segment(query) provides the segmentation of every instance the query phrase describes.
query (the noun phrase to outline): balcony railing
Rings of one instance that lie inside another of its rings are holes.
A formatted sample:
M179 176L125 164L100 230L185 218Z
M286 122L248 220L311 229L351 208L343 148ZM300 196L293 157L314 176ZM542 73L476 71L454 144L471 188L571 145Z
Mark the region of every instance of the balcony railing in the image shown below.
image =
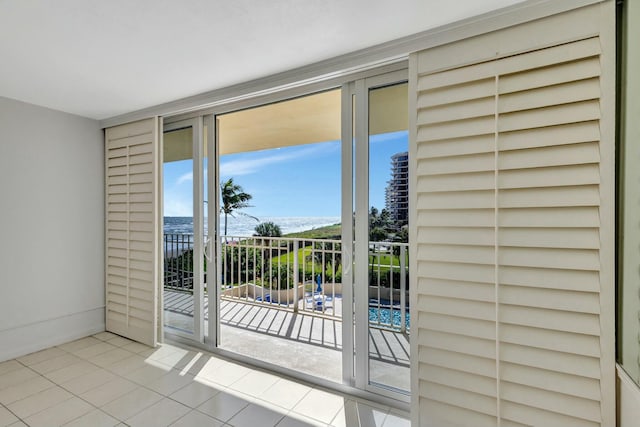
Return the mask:
M221 240L220 298L290 311L338 318L342 317L343 264L341 242L336 240L264 237L224 236ZM405 332L409 329L408 282L408 247L407 243L383 242L369 242L368 283L369 313L369 326ZM193 292L193 235L179 234L164 234L164 287L169 290ZM362 280L355 279L355 286L363 286Z
M335 240L227 236L223 240L221 256L222 268L222 297L290 309L295 312L303 311L335 317L341 317L342 281L341 243Z
M164 288L172 290L189 291L193 291L193 252L194 238L193 234L175 234L164 234L163 240L164 258Z

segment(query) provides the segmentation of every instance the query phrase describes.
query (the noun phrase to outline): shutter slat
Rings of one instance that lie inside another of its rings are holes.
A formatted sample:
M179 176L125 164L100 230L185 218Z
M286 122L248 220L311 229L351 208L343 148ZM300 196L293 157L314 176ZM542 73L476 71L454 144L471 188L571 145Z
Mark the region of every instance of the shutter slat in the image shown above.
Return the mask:
M441 261L480 264L493 264L495 253L493 246L477 246L455 245L428 245L420 244L418 247L417 257L420 259L427 259L431 261Z
M535 327L543 329L567 331L581 334L597 336L599 333L599 319L596 314L569 312L571 311L560 311L556 304L550 304L546 302L538 305L532 304L523 305L522 299L518 299L510 305L506 298L501 295L501 306L499 314L501 322L510 324Z
M508 343L539 348L559 352L568 353L596 358L600 356L598 341L598 337L586 335L521 326L506 324L500 325L500 337L501 343Z
M486 116L484 117L477 117L471 119L459 120L428 125L429 124L421 125L418 131L418 141L457 138L487 134L492 134L494 130L494 116Z
M499 249L498 259L499 265L510 266L520 266L550 269L589 270L595 271L599 270L599 253L595 250L583 250L564 248L529 248L503 247Z
M598 100L592 100L590 101L578 102L570 104L556 105L544 108L504 114L500 116L498 123L498 128L499 132L506 132L523 129L527 129L568 124L584 121L590 121L600 119L600 109Z
M549 390L530 387L505 381L501 386L501 392L505 399L511 402L525 404L553 413L559 414L581 420L585 420L590 422L599 423L600 419L600 411L599 402L564 394L564 395Z
M418 92L436 88L462 84L469 82L475 82L487 79L498 74L507 75L529 70L542 68L557 64L568 63L585 58L596 57L600 52L600 46L599 39L595 37L573 43L561 45L528 53L524 55L517 55L497 61L491 61L428 75L420 76L418 86Z
M504 418L518 422L524 423L531 426L531 420L535 420L540 426L560 426L583 427L595 427L600 426L600 422L594 422L565 415L532 407L532 405L515 403L505 399L501 407Z
M456 226L463 227L492 227L495 223L495 219L493 211L486 209L450 209L448 210L426 210L418 212L418 218L421 223L427 224L432 227L437 226L447 226L452 227Z
M596 185L585 185L581 186L575 186L559 187L502 189L500 193L499 208L514 208L537 207L547 208L558 207L585 206L599 206L600 200L599 187Z
M600 237L597 229L585 228L587 229L575 228L539 228L534 231L529 228L501 228L498 237L498 242L500 246L543 248L593 249L591 250L598 250L600 243Z
M594 164L600 161L599 145L595 142L578 144L562 145L525 150L518 150L505 152L501 152L499 159L499 170L533 168L568 165Z
M431 400L424 398L419 401L420 418L424 420L428 420L430 424L424 424L427 425L452 427L455 426L494 427L498 424L496 417L472 411L463 406L456 406L452 404L445 403L435 400Z
M518 266L502 266L499 270L499 283L517 286L534 287L539 287L545 289L560 289L584 292L599 292L599 281L598 272L585 270L570 270L533 268Z
M454 209L458 208L463 209L489 209L495 207L495 194L494 190L485 190L483 191L460 191L456 192L420 193L417 199L417 208L420 210L431 210Z
M584 165L574 165L555 167L509 170L501 171L498 178L499 189L530 188L566 186L594 185L599 183L599 166L596 164L588 164Z
M441 279L435 279L419 278L419 285L425 289L426 298L430 298L430 296L436 296L470 300L477 301L491 302L495 301L494 286L491 284L476 282L466 282Z
M418 109L418 121L424 125L428 125L447 122L495 115L495 99L492 95L491 97L470 100L466 100L462 102L452 103L435 107Z
M494 243L495 239L495 230L491 227L466 228L444 227L421 227L418 231L418 242L437 244L446 244L490 245Z
M420 317L419 327L427 330L433 328L440 331L460 335L467 335L469 331L473 331L473 336L486 339L495 340L495 334L496 328L494 319L482 322L477 321L478 319L471 319L459 316L458 313L449 312L442 310L443 314L436 314L437 310L433 310L428 314ZM466 313L459 313L463 315Z
M601 71L599 58L595 56L566 63L558 64L514 74L506 75L500 77L500 81L499 94L505 94L532 89L541 87L552 86L568 82L587 79L599 76Z
M535 207L527 208L501 209L499 215L498 220L500 227L542 227L547 228L551 227L566 228L598 228L600 221L598 208L594 207L570 206L571 207L549 208Z
M593 379L557 372L541 370L527 366L508 363L503 363L501 366L501 378L511 383L518 384L541 389L547 387L556 392L592 400L600 399L599 382Z
M504 95L499 98L498 109L499 114L527 110L536 109L558 105L598 99L600 95L599 82L597 78L592 79L577 81L560 85L532 89L521 92L516 92Z
M498 141L498 145L501 152L508 150L514 150L541 147L552 147L571 144L598 141L600 137L600 129L597 121L583 121L585 122L572 123L536 128L532 128L520 129L508 132L501 132Z
M574 312L578 313L576 320L583 318L579 313L585 313L598 314L599 308L599 301L597 293L591 292L580 292L561 290L553 290L546 288L532 288L503 285L500 295L500 301L506 304L521 305Z
M483 395L466 390L464 388L460 389L430 382L420 384L420 391L421 395L436 401L465 408L487 415L496 416L496 408L494 402L496 397Z
M443 157L431 159L423 159L418 163L417 172L421 176L445 174L493 171L495 167L495 157L493 153L487 153L485 154L477 154L465 156L447 157Z
M432 366L436 366L451 369L456 369L463 372L467 372L478 375L495 378L496 374L496 364L494 360L473 356L466 354L432 348L427 352L421 353L420 362L425 364L420 366L425 376L429 374Z
M495 96L495 78L492 77L487 79L465 83L453 86L449 86L442 88L437 88L421 92L418 96L417 107L420 109L427 108L454 103L459 103L465 101L480 99Z
M484 321L490 321L495 320L495 311L493 302L478 301L474 301L470 299L456 299L430 296L428 297L420 297L417 308L422 311L430 313L448 315L472 319L476 319ZM469 333L474 336L477 332L470 328ZM482 322L478 322L479 328ZM464 334L464 332L460 332L457 334Z
M418 160L440 157L462 155L466 155L480 153L494 153L495 139L494 134L484 135L479 135L462 138L457 138L442 140L436 140L426 139L417 141L417 154Z
M600 373L599 359L592 357L587 357L569 352L559 352L542 348L522 345L505 342L501 344L500 348L502 361L525 365L531 367L551 371L565 373L593 379L599 379Z

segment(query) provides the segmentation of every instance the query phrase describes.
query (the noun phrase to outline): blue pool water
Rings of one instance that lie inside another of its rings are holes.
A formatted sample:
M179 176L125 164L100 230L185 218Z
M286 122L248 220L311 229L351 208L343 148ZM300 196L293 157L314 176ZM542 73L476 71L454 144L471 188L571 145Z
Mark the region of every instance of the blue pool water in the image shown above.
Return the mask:
M393 312L388 308L369 307L369 321L373 323L379 323L377 322L391 326L391 317L393 317L393 327L401 327L401 314L399 309L394 309ZM410 314L407 310L405 314L406 318L406 328L409 329L410 325Z

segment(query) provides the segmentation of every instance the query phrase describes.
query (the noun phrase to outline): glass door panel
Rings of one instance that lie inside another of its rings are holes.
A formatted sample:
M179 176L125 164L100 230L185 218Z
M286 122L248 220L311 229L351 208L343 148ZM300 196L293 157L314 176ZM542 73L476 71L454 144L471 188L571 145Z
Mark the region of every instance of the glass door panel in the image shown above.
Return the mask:
M406 109L401 107L407 105L407 83L369 90L369 200L368 227L369 237L367 258L368 264L368 291L369 379L370 383L406 392L410 391L409 362L408 248L408 138Z
M344 276L350 272L344 268L341 221L341 167L342 163L341 120L342 97L340 88L218 115L215 121L218 159L215 186L218 194L215 198L219 207L217 245L217 300L209 300L210 311L215 303L218 309L217 345L222 349L288 370L341 383L343 379L342 340L342 318L344 295Z
M408 239L408 89L406 82L397 83L403 73L393 73L356 82L356 188L355 192L356 208L355 274L356 340L356 385L363 389L401 399L406 399L410 389L409 333L410 329Z
M163 140L163 248L164 255L163 284L164 324L170 333L189 337L197 341L201 341L202 296L204 275L203 268L203 261L202 166L202 133L199 118L165 125Z

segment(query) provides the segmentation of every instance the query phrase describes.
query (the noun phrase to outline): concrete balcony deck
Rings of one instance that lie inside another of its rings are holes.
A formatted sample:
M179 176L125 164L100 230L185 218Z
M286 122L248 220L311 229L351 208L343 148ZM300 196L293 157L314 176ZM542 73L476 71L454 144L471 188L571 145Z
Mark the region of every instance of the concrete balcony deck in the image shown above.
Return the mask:
M342 299L337 297L325 306L325 315L302 309L296 313L292 309L265 302L255 302L222 298L220 302L220 348L280 366L336 382L342 382ZM369 357L370 381L402 390L410 390L409 361L409 334L381 328L369 327ZM165 325L189 331L193 328L193 298L190 293L164 290ZM209 300L205 295L205 322L209 315ZM303 298L298 304L306 304Z

